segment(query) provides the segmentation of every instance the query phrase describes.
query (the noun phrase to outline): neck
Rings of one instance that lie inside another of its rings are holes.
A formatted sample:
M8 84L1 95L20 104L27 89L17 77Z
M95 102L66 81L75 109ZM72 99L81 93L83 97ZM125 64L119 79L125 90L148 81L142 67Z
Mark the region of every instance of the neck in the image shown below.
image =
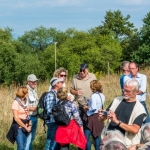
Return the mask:
M136 101L136 97L128 99L125 100L128 102L132 102Z

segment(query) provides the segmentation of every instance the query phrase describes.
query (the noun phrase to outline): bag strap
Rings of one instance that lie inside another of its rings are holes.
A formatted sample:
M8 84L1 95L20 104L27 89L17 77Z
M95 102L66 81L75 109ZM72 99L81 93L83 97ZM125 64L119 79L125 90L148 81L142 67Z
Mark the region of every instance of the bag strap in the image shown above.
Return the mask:
M98 93L97 93L100 97L102 105L102 110L104 108L103 105L102 99L100 94Z

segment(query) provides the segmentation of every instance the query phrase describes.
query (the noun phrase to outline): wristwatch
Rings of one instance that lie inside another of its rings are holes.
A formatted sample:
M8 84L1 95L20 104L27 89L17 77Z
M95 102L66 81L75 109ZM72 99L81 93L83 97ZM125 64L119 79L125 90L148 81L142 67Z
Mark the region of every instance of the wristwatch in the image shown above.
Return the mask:
M117 126L121 126L119 125L123 122L121 121L120 120Z

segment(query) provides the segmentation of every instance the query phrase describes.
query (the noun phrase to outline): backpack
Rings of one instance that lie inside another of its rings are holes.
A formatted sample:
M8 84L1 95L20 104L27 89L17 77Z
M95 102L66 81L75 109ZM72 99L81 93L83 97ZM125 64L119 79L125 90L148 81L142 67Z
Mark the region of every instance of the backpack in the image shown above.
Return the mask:
M40 96L39 101L37 107L37 115L40 119L45 120L49 120L50 118L50 117L47 113L46 109L45 108L45 104L44 100L45 96L50 92L44 92L43 94L42 92L41 98Z
M53 106L52 110L52 114L54 118L55 122L57 125L66 126L70 123L70 118L72 117L69 117L69 116L66 112L64 105L66 103L67 103L68 100L64 100L63 102L59 101L58 102L57 104Z

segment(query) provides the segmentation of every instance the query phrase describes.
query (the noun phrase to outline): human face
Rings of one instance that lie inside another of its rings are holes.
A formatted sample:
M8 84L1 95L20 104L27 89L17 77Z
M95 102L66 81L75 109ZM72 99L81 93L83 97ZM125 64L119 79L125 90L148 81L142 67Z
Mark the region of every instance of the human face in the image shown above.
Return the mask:
M131 102L136 100L136 96L137 92L133 89L133 86L129 86L125 85L124 88L123 92L124 94L124 99L127 101L131 101Z
M65 80L67 75L66 76L66 72L61 72L59 76L59 78L63 78L63 80Z
M129 65L129 69L132 76L135 77L136 77L136 76L138 72L138 67L136 67L135 63L130 63Z
M61 88L63 84L63 82L61 81L57 83L58 88Z
M87 68L84 70L80 69L80 73L79 74L82 79L86 78L86 77L88 73L88 69Z
M28 81L28 85L33 89L35 89L37 85L37 81L32 82L34 81Z

